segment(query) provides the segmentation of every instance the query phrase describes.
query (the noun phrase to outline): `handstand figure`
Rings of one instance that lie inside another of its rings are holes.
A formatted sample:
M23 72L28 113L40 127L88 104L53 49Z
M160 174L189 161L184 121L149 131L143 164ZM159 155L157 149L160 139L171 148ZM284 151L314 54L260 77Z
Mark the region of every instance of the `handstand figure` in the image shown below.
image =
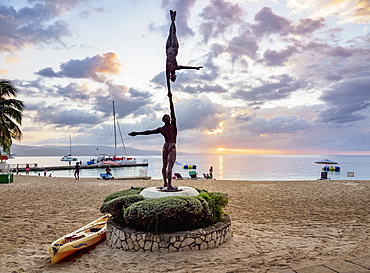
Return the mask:
M166 75L168 91L169 93L171 92L170 87L170 80L175 83L177 77L175 73L176 70L185 69L194 69L198 70L203 67L201 66L196 67L188 66L178 66L176 58L178 54L179 44L177 39L175 21L176 15L176 11L174 11L170 10L171 22L170 30L169 31L169 35L166 44L166 53L167 57L166 62Z
M172 98L172 93L168 91L168 95L170 104L171 116L165 114L162 119L165 124L163 126L153 130L149 130L140 132L133 132L129 133L130 136L158 134L162 134L165 140L162 153L162 162L163 160L162 174L164 182L164 190L171 191L177 191L177 188L172 185L171 182L172 172L175 160L176 160L176 147L177 129L175 113Z

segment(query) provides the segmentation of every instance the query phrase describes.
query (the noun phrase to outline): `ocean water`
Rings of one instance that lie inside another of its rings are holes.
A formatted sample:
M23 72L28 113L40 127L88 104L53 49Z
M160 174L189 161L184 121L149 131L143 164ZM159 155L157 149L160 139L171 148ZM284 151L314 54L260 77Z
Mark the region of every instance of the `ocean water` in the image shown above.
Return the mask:
M214 172L214 178L222 180L248 180L259 181L266 180L270 181L297 180L316 180L320 178L322 165L316 164L315 162L326 158L338 162L341 169L339 172L328 172L328 177L334 180L370 180L370 156L364 155L335 155L331 156L311 155L301 155L247 156L203 155L178 155L177 162L174 167L174 172L178 172L184 177L189 177L189 170L184 169L182 165L197 165L196 169L198 176L203 177L203 173L208 173L210 166L213 166ZM162 161L161 156L136 156L137 162L142 162L143 159L148 159L149 167L128 167L112 168L113 176L117 177L138 176L141 170L145 170L153 179L162 179L161 175ZM68 162L64 162L60 161L60 156L46 156L42 157L18 157L8 160L7 164L32 164L36 163L42 167L68 165ZM81 169L80 177L94 177L98 178L100 173L104 172L104 169ZM73 177L73 170L65 170L61 171L52 171L52 176L63 177ZM85 162L91 159L91 156L77 156L80 161ZM347 172L354 172L354 178L347 177ZM39 175L35 171L30 175ZM47 176L51 173L47 171Z

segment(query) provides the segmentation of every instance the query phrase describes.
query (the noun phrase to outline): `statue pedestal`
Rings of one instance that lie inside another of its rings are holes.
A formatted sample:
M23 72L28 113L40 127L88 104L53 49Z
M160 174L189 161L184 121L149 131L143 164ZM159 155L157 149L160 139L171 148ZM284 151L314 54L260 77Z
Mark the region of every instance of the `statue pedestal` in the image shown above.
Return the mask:
M125 251L137 252L175 252L191 250L202 250L215 248L226 242L232 237L231 226L231 222L229 216L225 216L222 220L211 226L189 231L182 231L170 233L155 234L151 232L138 231L127 227L123 227L118 224L114 223L112 218L108 218L106 235L107 239L107 245L113 248L121 249Z
M191 187L183 186L178 186L179 191L172 191L174 192L168 191L162 191L156 187L152 187L146 188L142 191L140 193L144 198L145 199L155 199L163 197L172 196L196 196L200 193L197 190Z

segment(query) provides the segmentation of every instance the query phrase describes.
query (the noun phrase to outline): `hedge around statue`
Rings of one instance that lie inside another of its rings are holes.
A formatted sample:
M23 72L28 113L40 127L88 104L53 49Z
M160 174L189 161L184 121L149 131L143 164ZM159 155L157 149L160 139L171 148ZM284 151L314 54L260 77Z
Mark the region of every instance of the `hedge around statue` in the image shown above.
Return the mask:
M124 219L128 226L135 229L143 231L151 231L156 233L165 232L173 232L183 230L190 230L210 225L212 214L206 201L202 198L196 196L192 197L182 196L171 196L155 199L149 199L132 204L131 206L124 210Z
M100 209L102 213L108 213L112 214L114 221L122 226L126 226L143 231L150 231L156 233L182 231L195 229L208 226L220 221L223 215L222 208L226 206L228 202L228 198L226 194L220 193L209 193L204 190L199 190L202 192L197 196L188 197L186 196L172 196L154 199L143 200L142 196L137 193L145 188L132 188L126 190L120 191L107 196Z

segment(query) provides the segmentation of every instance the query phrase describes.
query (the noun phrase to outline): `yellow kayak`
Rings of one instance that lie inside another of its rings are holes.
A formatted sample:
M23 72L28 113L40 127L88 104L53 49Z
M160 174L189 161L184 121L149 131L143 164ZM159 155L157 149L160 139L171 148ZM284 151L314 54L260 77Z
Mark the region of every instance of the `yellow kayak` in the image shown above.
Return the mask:
M51 244L48 250L52 255L51 263L55 263L66 257L79 250L90 246L96 243L102 239L106 236L106 223L110 215L107 214L99 218L77 230L58 239Z

